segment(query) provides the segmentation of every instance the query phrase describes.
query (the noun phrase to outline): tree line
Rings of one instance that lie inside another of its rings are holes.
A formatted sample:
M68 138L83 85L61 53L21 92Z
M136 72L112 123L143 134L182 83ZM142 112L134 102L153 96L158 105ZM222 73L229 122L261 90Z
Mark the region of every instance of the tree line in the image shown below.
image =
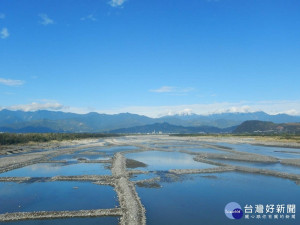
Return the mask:
M121 136L116 134L93 133L0 133L0 145L5 145L22 144L32 142L45 142L54 141L73 140L89 138L97 138L110 137Z

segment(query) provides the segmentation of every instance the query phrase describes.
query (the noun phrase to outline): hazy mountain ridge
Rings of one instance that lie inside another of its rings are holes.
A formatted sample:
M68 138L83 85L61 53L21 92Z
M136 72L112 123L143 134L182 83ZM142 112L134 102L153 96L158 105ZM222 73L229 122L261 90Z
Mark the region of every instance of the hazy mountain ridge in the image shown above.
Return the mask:
M261 111L250 113L225 113L206 115L199 115L195 114L189 115L182 115L166 116L159 118L163 121L167 122L171 124L180 125L203 126L203 125L214 126L221 128L224 128L238 125L245 121L249 120L253 120L268 121L276 123L283 123L300 122L300 116L292 116L285 114L271 115Z
M234 133L258 133L256 134L263 133L271 133L278 134L282 133L289 134L300 134L300 123L275 123L266 121L250 120L251 121L246 121L239 125L233 132Z
M224 129L211 126L188 127L168 124L170 123L165 122L166 123L157 123L148 125L131 127L132 128L125 128L109 131L112 133L139 133L143 134L148 133L161 133L159 132L166 133L179 133L184 134L191 133L230 133L237 127L223 128Z
M269 121L277 123L283 123L300 122L300 116L291 116L286 114L272 115L263 112L247 113L229 113L206 115L208 116L195 114L187 115L180 115L166 116L158 118L152 118L135 114L127 113L123 113L112 115L95 113L81 114L42 110L33 112L2 110L0 113L0 131L5 132L34 132L33 130L46 132L48 130L52 132L106 132L119 129L156 124L167 123L174 126L191 127L201 127L205 126L209 127L224 128L236 126L247 120L256 120Z

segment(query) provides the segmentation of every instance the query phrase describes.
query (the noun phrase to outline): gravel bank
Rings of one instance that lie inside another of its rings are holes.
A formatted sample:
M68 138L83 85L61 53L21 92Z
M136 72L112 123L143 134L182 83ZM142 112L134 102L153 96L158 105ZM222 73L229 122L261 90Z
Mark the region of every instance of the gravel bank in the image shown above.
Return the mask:
M256 154L250 154L252 153L246 154L225 154L207 153L198 153L197 156L199 158L217 159L230 160L240 161L251 162L271 163L279 162L279 159L269 156L262 155Z
M300 167L300 159L283 159L279 162L282 164L290 165L295 166L296 166Z
M124 156L120 153L116 153L113 159L112 167L111 171L115 179L115 189L118 195L120 205L123 211L123 215L120 222L121 225L145 225L146 221L145 210L138 196L133 183L129 179L129 177L126 171L126 160Z
M214 173L223 172L234 171L235 169L236 168L229 166L224 167L209 168L205 169L177 169L169 170L168 172L180 175L185 174L190 174L207 173Z
M36 219L47 219L64 218L85 217L91 217L112 216L122 216L122 210L119 208L116 208L112 209L104 209L90 210L68 211L50 211L28 212L22 212L12 213L0 214L0 221L4 222L5 221L25 220Z

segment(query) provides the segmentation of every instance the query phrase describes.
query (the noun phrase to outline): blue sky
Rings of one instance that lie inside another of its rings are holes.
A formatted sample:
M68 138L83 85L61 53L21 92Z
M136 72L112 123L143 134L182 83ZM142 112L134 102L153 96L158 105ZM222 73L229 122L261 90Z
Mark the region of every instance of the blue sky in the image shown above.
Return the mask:
M239 112L263 110L272 114L283 112L300 115L300 1L296 0L125 0L42 0L0 0L0 108L31 110L44 109L69 111L83 113L94 111L108 113L130 112L153 116L185 112L191 112L203 114L228 111Z

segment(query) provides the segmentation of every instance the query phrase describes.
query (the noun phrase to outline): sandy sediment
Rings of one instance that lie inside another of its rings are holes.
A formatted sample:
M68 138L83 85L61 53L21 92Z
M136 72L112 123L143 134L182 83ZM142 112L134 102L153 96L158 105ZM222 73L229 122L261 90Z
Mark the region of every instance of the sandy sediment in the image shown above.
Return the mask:
M100 180L93 182L94 184L101 185L108 185L114 187L116 186L115 181L114 179L103 179L105 180Z
M253 145L269 147L279 147L295 149L300 149L300 143L298 142L273 142L275 141L271 142L272 141L268 142L258 141L251 144Z
M89 139L73 140L57 141L53 141L41 143L22 144L14 145L8 145L0 146L0 155L9 155L19 153L29 153L34 152L41 149L49 150L53 150L63 148L74 148L81 149L93 147L100 147L105 145L105 143L103 142L99 142L99 138L94 139L92 138L87 138ZM105 138L102 139L105 140Z
M37 163L42 160L46 160L45 157L45 155L40 153L30 153L32 154L27 154L16 156L15 156L0 158L0 173L19 168L29 165Z
M135 181L133 183L140 187L151 188L159 188L162 186L159 184L160 178L161 177L153 177L155 178L147 179L143 180Z
M217 143L221 143L242 144L248 144L265 146L276 147L296 148L300 148L300 143L298 143L292 140L277 139L273 137L245 137L231 136L227 137L221 136L199 136L195 137L182 137L178 139L185 140L204 142Z
M97 151L98 150L102 150L102 148L98 149L90 149L81 154L78 154L78 156L83 156L84 158L84 155L96 155L105 156L106 154L105 152Z
M129 177L126 171L126 160L124 156L120 153L116 153L113 159L112 168L112 173L115 179L115 189L118 195L120 205L123 211L123 215L120 222L121 225L145 225L146 221L145 210L138 196L133 183L129 179Z
M190 170L185 169L173 170L169 170L169 172L179 174L187 174L204 173L225 172L230 171L234 171L250 173L259 174L278 177L293 180L299 182L300 180L300 175L298 174L293 174L281 172L273 170L269 170L256 168L239 166L235 166L222 163L216 162L210 160L206 160L201 158L195 157L194 159L197 161L208 163L214 165L218 165L220 166L215 168L201 169L188 169Z
M233 160L238 161L253 162L272 163L279 162L279 159L278 159L274 157L256 154L225 154L207 153L196 153L197 157L203 158L214 159Z
M126 168L126 158L120 153L116 153L113 158L111 171L113 176L116 178L125 176L127 175Z
M67 154L71 154L79 150L91 147L99 146L103 146L105 144L102 142L98 143L94 143L95 140L82 140L77 142L72 141L68 142L62 142L60 148L49 148L39 152L29 152L22 154L14 155L0 158L0 173L19 168L33 164L38 163L45 162L50 163L59 162L61 163L66 161L64 160L59 160L51 161L50 159L54 157ZM111 160L94 160L93 162L89 162L92 160L86 160L86 163L104 163L111 162ZM25 147L26 151L31 151L30 147ZM54 144L48 143L47 146L51 146ZM64 144L69 144L72 146L64 146ZM6 151L4 146L2 151ZM74 144L79 144L77 143L81 143L79 146ZM55 147L57 144L55 141ZM85 142L88 145L84 145ZM36 148L36 146L33 147Z
M124 177L120 177L116 182L116 184L115 189L118 195L119 199L120 205L123 210L124 215L121 218L121 225L145 225L146 221L145 210L136 192L134 184Z
M173 169L168 171L168 172L180 175L183 174L191 174L208 173L214 173L223 172L234 171L235 169L236 168L229 166L225 166L227 167L217 167L213 168L199 169Z
M114 178L112 176L104 175L79 175L77 176L65 176L45 177L0 177L0 182L36 182L41 181L45 182L62 181L90 181L97 184L108 185L114 186L115 182Z
M203 143L202 146L208 148L213 148L222 150L227 151L233 150L234 152L233 148L225 146L215 144L211 144Z
M141 152L150 151L153 149L147 148L144 147L144 148L130 150L122 151L123 154L137 153Z
M205 144L207 143L203 144L203 147L215 149L221 151L227 152L235 154L243 154L243 152L237 151L231 148L224 146L213 144Z
M300 159L281 159L280 163L283 164L289 165L296 166L300 167Z
M30 180L32 178L30 177L0 177L0 182L25 182Z
M136 184L139 183L144 183L159 182L160 181L160 177L155 177L153 178L147 179L135 181L132 182Z
M199 157L196 157L192 158L196 161L209 164L217 166L226 167L230 166L230 165L223 163L210 160L204 158L197 156Z
M201 152L195 152L187 150L180 150L180 152L186 153L192 155L197 155L196 159L201 158L206 159L204 158L213 159L234 160L237 161L253 162L272 163L279 162L279 159L271 156L268 156L259 154L244 152L239 151L223 146L207 144L204 144L204 146L226 152L230 153L232 154L224 154Z
M85 159L83 160L78 160L79 163L110 163L113 161L111 160L91 160Z
M279 150L277 151L273 151L275 152L286 153L290 154L288 153L295 154L300 154L300 151L287 151L283 150Z
M147 167L147 164L144 163L136 160L130 159L126 159L126 167L129 168L134 168L143 167Z
M110 176L106 175L79 175L75 176L56 176L51 178L51 181L107 181L109 182L114 179Z
M286 173L270 170L260 169L247 167L235 166L228 166L226 167L222 167L203 169L183 169L169 170L168 172L180 175L185 174L191 174L210 173L217 173L222 172L235 171L255 174L260 174L269 176L273 176L292 180L299 182L300 180L300 175L298 174L292 174Z
M122 210L119 208L115 208L111 209L104 209L90 210L68 211L50 211L28 212L22 212L10 213L0 214L0 221L4 222L5 221L23 220L38 219L47 219L64 218L85 217L91 217L112 216L122 216Z
M19 155L7 157L0 158L0 173L7 172L7 171L15 169L24 167L30 165L43 162L49 162L49 159L58 155L62 154L61 151L54 150L52 151L47 151L36 153L30 153ZM66 162L64 161L58 160L61 162ZM51 163L55 162L56 161L51 161Z
M50 160L40 160L39 163L67 163L67 161L65 160L52 160L54 161Z
M129 176L137 174L147 174L150 172L148 171L134 170L130 170L128 171L127 172L127 173Z
M259 174L272 176L289 179L294 180L300 180L300 175L298 174L291 174L277 171L271 170L260 169L247 167L237 166L234 167L236 171L251 173L254 173Z
M44 156L43 154L39 153L30 153L32 154L20 155L0 158L0 162L1 168L6 167L8 167L16 164L27 163L28 161L35 160L41 160Z
M0 155L5 155L9 156L14 154L18 154L31 153L38 150L43 149L54 149L59 147L59 144L55 144L48 142L50 143L41 143L30 145L8 145L0 146Z
M76 148L62 148L60 149L45 149L44 151L32 153L20 154L13 156L9 156L1 158L0 159L0 173L19 168L33 164L43 162L48 162L52 158L63 154L67 154L76 150Z

